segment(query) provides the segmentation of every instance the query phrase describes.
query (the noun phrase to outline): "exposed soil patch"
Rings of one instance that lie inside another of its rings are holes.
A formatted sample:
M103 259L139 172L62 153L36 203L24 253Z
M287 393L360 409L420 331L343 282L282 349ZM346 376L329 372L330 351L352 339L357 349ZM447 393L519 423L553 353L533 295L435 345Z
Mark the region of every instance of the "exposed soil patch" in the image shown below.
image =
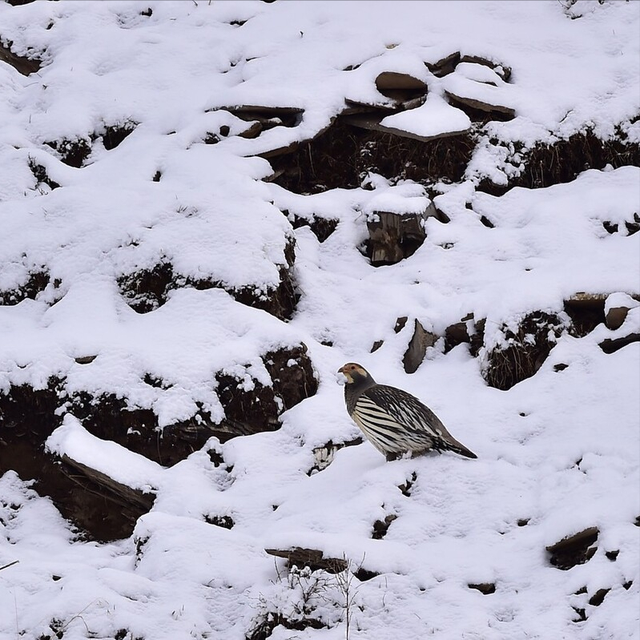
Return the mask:
M57 141L47 141L45 144L55 150L63 163L75 168L81 168L91 152L91 140L87 138L78 138L73 140L65 139Z
M477 189L498 196L502 195L511 188L517 186L531 188L539 188L548 187L555 184L572 182L581 172L590 169L603 169L608 165L614 168L629 165L640 166L640 144L628 141L624 133L619 131L617 137L609 140L601 140L591 130L583 133L577 133L564 140L559 140L552 145L538 144L528 151L516 146L515 153L522 153L520 161L524 164L524 169L519 176L510 177L508 186L494 184L487 179L481 182Z
M389 178L403 178L430 184L442 179L454 182L461 180L475 145L474 136L467 134L424 142L377 131L367 130L346 124L343 118L338 117L331 127L313 140L301 143L295 152L269 159L276 175L273 181L292 192L311 194L335 188L358 188L367 172L374 172Z
M126 537L130 535L138 518L149 510L153 502L151 495L146 506L126 500L105 486L93 482L72 466L47 454L44 449L44 443L53 430L59 426L61 418L54 413L59 404L61 382L53 377L46 388L37 390L27 386L12 387L7 395L0 394L0 475L12 469L24 480L35 480L34 488L38 493L51 497L59 511L82 531L89 534L91 538L102 541Z
M305 345L271 352L262 357L272 379L272 386L266 386L254 379L252 391L244 391L244 381L226 374L218 373L213 383L226 415L217 423L208 412L201 408L191 419L159 429L156 415L151 410L129 407L125 400L110 394L95 398L82 392L69 398L69 411L83 422L85 428L99 438L111 440L164 466L172 466L203 446L213 435L223 442L237 436L275 430L280 427L279 416L284 411L316 393L318 384Z
M296 289L292 268L295 256L294 244L291 240L284 251L287 264L279 267L280 282L277 287L268 289L266 293L260 288L249 286L238 288L232 288L212 279L195 279L175 273L173 266L168 260L161 261L149 269L143 269L118 277L117 282L121 293L131 307L139 313L148 313L165 304L170 291L184 287L192 287L199 290L222 288L239 302L248 306L262 309L283 320L290 319L294 312L299 296Z
M303 631L308 628L319 629L327 627L321 621L310 617L303 617L295 620L287 617L281 613L275 613L271 612L253 626L253 628L245 635L246 640L266 640L271 637L276 627L281 626L288 630L297 631Z
M564 322L557 316L542 312L535 312L528 315L523 319L515 332L506 327L502 330L507 345L494 348L488 355L483 375L489 385L498 389L507 390L519 382L532 376L537 372L544 362L555 344L555 340L560 334L565 326Z
M224 375L217 376L218 393L227 415L217 424L203 411L187 421L159 429L157 417L151 410L130 407L124 399L107 394L95 398L83 392L69 397L65 395L63 379L51 378L44 389L35 389L27 385L11 387L6 394L0 394L0 474L13 469L24 480L36 479L35 489L41 494L50 496L62 513L95 540L107 540L130 536L137 519L152 506L153 494L139 494L71 460L55 459L44 451L44 442L61 423L62 417L55 412L66 401L67 409L83 422L85 428L101 439L110 440L165 466L171 466L202 447L211 436L217 436L222 441L240 435L278 429L280 413L317 392L318 384L305 346L300 346L267 353L262 357L272 378L272 387L256 383L253 391L245 391L240 380ZM223 519L212 523L224 527L230 522Z
M26 299L34 300L41 293L46 289L50 282L50 278L49 273L43 270L30 273L26 281L22 286L9 290L0 290L0 305L15 305Z
M293 214L286 210L282 211L291 222L293 228L296 229L304 226L308 226L318 239L320 243L324 242L336 229L339 221L336 219L325 218L317 216L313 216L311 220Z
M137 123L130 121L128 121L120 125L113 125L104 127L104 132L98 132L91 138L94 140L101 136L105 150L112 150L118 146L135 130Z
M37 162L31 157L29 160L29 167L36 180L38 184L41 183L45 184L52 190L60 187L61 185L49 177L47 169L42 165Z

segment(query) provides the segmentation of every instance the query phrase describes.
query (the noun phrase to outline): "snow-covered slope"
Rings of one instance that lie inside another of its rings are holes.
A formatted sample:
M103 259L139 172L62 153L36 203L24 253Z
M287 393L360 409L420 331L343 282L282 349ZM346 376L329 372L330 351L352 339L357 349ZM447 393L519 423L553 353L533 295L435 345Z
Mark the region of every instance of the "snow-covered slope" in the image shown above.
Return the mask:
M633 2L221 2L215 1L64 2L0 3L0 43L11 55L41 60L41 69L27 75L0 56L0 395L12 399L16 389L44 390L55 379L60 425L45 443L51 455L73 460L132 490L157 496L129 538L109 543L89 542L12 469L0 477L0 638L207 639L526 640L640 638L640 345L640 168L630 159L640 143L640 4ZM215 437L170 467L89 432L74 413L74 397L118 398L130 409L148 411L159 427L225 418L218 374L233 376L246 393L274 382L264 355L305 345L319 389L291 408L276 397L281 428L219 442ZM412 140L472 140L470 158L459 179L418 182L370 173L360 184L295 194L275 176L269 159L327 131L347 106L352 117L378 113L377 127ZM361 434L346 413L336 370L347 361L361 362L379 381L401 387L423 399L479 460L447 454L388 462L367 442L351 446ZM521 323L541 312L559 323L536 373L504 391L486 384L495 354L512 346ZM369 225L381 211L413 215L432 202L438 213L424 219L425 241L406 260L374 268L366 254ZM522 175L547 169L527 165L533 151L578 138L612 151L604 164L590 146L586 170L572 180L535 189L508 186ZM0 414L0 469L11 469L15 433L29 432L40 407L26 407L20 425ZM265 550L285 552L297 547L320 551L334 564L316 571L294 567ZM416 372L408 376L402 363L417 322L434 338ZM427 95L400 107L380 79L385 72ZM628 309L620 324L588 321L586 330L572 314L585 306L600 319L611 309ZM448 329L462 321L482 338L473 348L451 340ZM141 279L168 273L161 290L140 298ZM272 118L257 136L247 112ZM578 534L569 560L554 544ZM325 239L312 231L317 219L335 225Z

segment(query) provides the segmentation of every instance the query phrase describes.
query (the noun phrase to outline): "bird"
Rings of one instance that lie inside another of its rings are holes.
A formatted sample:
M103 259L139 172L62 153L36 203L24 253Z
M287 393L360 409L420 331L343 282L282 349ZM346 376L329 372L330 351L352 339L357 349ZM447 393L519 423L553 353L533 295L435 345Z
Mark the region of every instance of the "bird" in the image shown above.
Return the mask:
M476 454L462 444L453 437L434 413L416 397L404 390L391 386L376 383L373 377L362 365L351 362L344 365L337 371L347 379L344 389L347 412L374 447L386 456L387 461L394 460L409 452L414 456L433 451L441 452L450 451L468 458L477 458Z

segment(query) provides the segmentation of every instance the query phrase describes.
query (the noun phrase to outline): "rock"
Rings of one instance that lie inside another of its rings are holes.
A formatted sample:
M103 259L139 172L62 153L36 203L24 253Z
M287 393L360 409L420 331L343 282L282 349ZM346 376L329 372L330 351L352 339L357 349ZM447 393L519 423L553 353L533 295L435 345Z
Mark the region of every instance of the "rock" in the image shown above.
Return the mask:
M640 333L631 333L628 335L620 338L610 339L608 338L599 343L600 348L607 354L611 354L628 345L640 341Z
M472 120L483 120L479 117L475 117L475 112L479 111L491 115L491 120L506 121L516 118L516 110L498 101L483 100L478 97L467 95L460 90L450 90L444 91L451 105L458 107L464 111L470 116Z
M624 293L613 293L607 297L604 306L604 319L606 327L612 330L617 330L623 325L630 309L640 306L640 301Z
M472 63L482 65L488 67L498 74L504 82L509 82L511 78L512 68L499 62L489 60L480 56L468 55L464 55L459 59L459 63Z
M42 65L42 61L35 57L27 57L16 54L11 50L12 42L0 40L0 62L4 62L8 64L21 74L27 76L40 70ZM11 4L21 4L20 0L12 0Z
M406 105L425 95L427 91L427 86L425 82L408 74L396 72L383 72L377 76L375 82L377 90L386 97L390 98L399 106L403 106L403 108L411 108Z
M373 525L373 530L370 538L379 540L385 537L392 522L396 520L398 516L395 514L388 514L384 520L376 520Z
M261 126L261 130L267 130L276 126L295 127L302 121L303 110L296 107L280 107L253 105L242 105L231 107L222 107L230 113L243 120L250 122L258 122Z
M426 236L423 223L429 216L437 216L435 205L431 202L424 211L414 214L400 214L389 211L375 211L366 222L370 237L367 251L373 266L378 266L395 264L403 259L411 256L422 244Z
M468 125L453 129L441 129L437 133L429 134L419 134L403 128L381 124L383 117L373 114L364 114L362 115L356 115L344 116L343 120L351 126L406 138L420 142L428 142L445 139L467 133L469 129Z
M577 565L586 563L594 554L596 550L595 544L599 535L599 529L594 526L568 536L556 543L546 547L547 551L550 555L550 563L559 569L563 570L567 570Z
M460 344L469 344L469 349L472 356L476 357L483 344L486 318L481 319L476 322L473 313L469 313L457 323L455 323L446 328L445 333L445 346L444 351L447 353Z
M496 588L495 583L469 583L467 586L471 589L479 590L482 594L487 595L495 593Z
M594 606L600 606L604 600L605 596L612 590L609 588L602 588L597 590L595 594L589 599L588 604Z
M319 570L323 570L333 574L341 573L348 568L348 561L343 558L337 558L325 557L322 551L318 550L299 547L294 547L287 549L264 549L270 555L287 559L289 566L308 567L312 571Z
M152 492L144 492L134 489L119 482L107 475L82 463L77 461L65 454L61 457L61 461L69 467L75 472L79 473L94 484L99 486L104 494L112 494L111 499L118 503L123 503L133 509L139 509L141 513L145 513L150 510L153 505L156 495ZM74 473L74 478L77 482L80 477Z
M468 115L461 109L456 107L439 95L434 93L427 96L425 100L415 104L414 108L404 110L386 116L380 121L379 126L389 132L399 136L407 137L426 142L439 139L444 139L465 134L471 130L472 122Z
M612 330L616 330L622 326L627 316L629 309L626 307L610 307L605 316L605 323L607 327Z
M428 62L424 63L432 74L439 78L446 76L453 72L460 61L460 52L454 52L432 63Z
M434 346L438 338L434 333L427 331L417 319L414 320L414 331L406 351L403 357L403 365L406 373L414 373L423 361L426 354L427 349Z
M427 91L427 86L425 82L406 73L392 72L383 72L377 76L375 83L378 90L384 94L385 91L402 90Z
M394 326L394 333L398 334L405 327L408 320L408 316L403 316L398 318L397 318L396 322Z

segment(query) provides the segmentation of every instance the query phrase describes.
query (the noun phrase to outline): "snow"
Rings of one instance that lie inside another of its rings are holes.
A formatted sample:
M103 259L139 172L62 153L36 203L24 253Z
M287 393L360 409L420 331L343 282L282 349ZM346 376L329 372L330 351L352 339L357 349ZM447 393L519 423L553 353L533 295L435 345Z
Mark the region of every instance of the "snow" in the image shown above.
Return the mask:
M65 455L77 462L91 467L124 485L145 493L157 490L161 483L163 469L160 465L140 455L127 450L114 442L102 440L89 433L73 415L67 412L62 425L55 430L46 442L46 449L53 454Z
M424 104L414 109L387 116L381 121L381 125L397 130L412 133L427 139L434 138L443 134L454 134L466 131L470 128L471 122L468 116L462 111L452 106L436 93L429 93Z
M626 229L640 211L639 167L584 171L574 181L541 189L514 188L497 197L476 189L486 176L504 184L518 169L508 145L519 141L525 149L590 130L606 139L620 125L631 141L640 141L639 4L632 2L428 2L244 2L104 2L38 2L16 7L0 2L0 39L20 55L35 51L45 62L39 72L26 77L0 61L0 292L20 288L32 272L47 270L51 283L34 299L0 307L0 393L23 384L42 390L51 376L64 378L67 393L114 394L132 407L154 410L161 428L192 417L200 406L220 420L224 413L211 380L221 370L270 384L261 354L306 343L320 384L318 393L283 413L281 429L218 443L216 439L169 469L92 434L69 412L47 442L49 451L92 467L133 489L157 492L155 503L128 539L105 544L86 542L30 484L9 471L0 480L0 568L0 590L0 638L113 638L241 640L270 613L301 620L301 599L328 628L274 629L272 640L347 638L352 639L615 640L640 638L640 547L636 519L640 514L640 349L637 342L607 355L599 343L640 332L640 236ZM433 203L451 219L446 225L433 215L425 220L426 240L413 256L395 265L373 268L360 250L374 212L423 213L431 202L421 184L370 174L359 187L300 196L270 181L271 165L258 154L311 138L327 127L346 102L390 106L374 82L384 70L408 74L428 84L426 103L384 118L381 124L425 137L469 129L469 116L446 101L446 91L515 109L513 120L489 123L461 182L435 185ZM606 296L605 310L626 306L629 314L617 330L601 324L583 338L564 332L536 375L503 392L488 386L464 344L445 354L441 339L412 376L401 365L416 320L438 335L470 313L486 321L485 348L501 343L504 330L535 310L564 315L564 301L581 292ZM336 370L347 361L361 362L379 382L400 386L425 401L479 460L446 455L386 462L368 442L340 449L328 467L314 474L314 449L360 435L345 410ZM161 307L142 315L130 308L118 290L117 278L165 261L184 279L216 281L221 289L176 288ZM291 240L297 245L293 274L302 297L288 322L235 301L230 292L248 285L264 292L277 286ZM350 597L339 574L295 574L265 548L309 547L350 562ZM239 136L249 125L225 109L246 105L297 108L305 115L296 127L277 126L252 139ZM599 529L596 553L590 560L565 572L550 565L546 546L594 525ZM455 51L513 69L509 83L484 64L461 63L451 75L437 79L427 68ZM81 169L66 165L47 141L90 140L91 152ZM321 244L308 227L292 228L289 216L338 220L336 230ZM120 145L107 151L102 139L108 126L137 125ZM29 166L41 164L59 189L37 182ZM372 539L374 523L396 515L383 539ZM495 583L495 593L485 595L468 584ZM610 589L600 606L588 603L599 589ZM225 464L216 467L207 451L221 451ZM351 575L360 569L378 574L365 581ZM145 373L167 383L158 387L144 383ZM206 521L227 516L231 530ZM409 317L404 330L394 332L397 318ZM0 415L0 456L12 455L5 449Z

